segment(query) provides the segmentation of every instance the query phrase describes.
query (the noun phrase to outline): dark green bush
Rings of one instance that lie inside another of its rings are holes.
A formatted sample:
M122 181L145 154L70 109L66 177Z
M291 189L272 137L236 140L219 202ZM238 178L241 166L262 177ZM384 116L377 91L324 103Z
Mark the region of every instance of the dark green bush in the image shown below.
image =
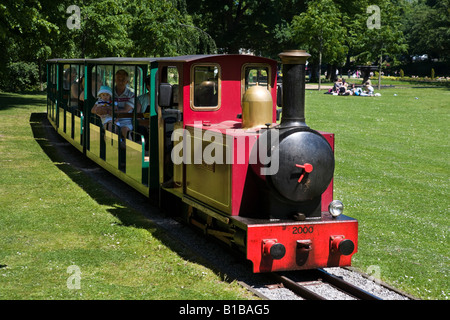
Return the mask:
M2 77L1 75L0 89L4 91L12 92L16 92L36 90L39 85L39 72L38 65L33 62L13 62L8 64L4 70Z

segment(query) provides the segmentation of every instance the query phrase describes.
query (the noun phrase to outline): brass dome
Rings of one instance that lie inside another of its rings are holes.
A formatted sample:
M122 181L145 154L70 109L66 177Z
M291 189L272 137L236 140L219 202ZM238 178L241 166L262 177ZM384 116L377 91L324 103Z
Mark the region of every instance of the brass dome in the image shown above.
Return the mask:
M244 129L253 128L260 126L264 126L268 123L272 123L273 119L273 104L272 97L270 93L265 86L255 85L257 86L250 87L245 93L242 100L242 125Z

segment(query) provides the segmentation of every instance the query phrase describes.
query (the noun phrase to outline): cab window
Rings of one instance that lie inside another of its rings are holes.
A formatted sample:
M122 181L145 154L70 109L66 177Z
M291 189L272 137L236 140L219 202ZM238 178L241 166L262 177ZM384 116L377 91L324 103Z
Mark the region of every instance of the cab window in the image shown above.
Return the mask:
M261 86L265 86L268 90L270 89L269 76L270 75L269 66L265 65L248 65L244 67L244 76L243 74L244 81L244 92L249 88L257 85Z
M218 109L220 105L219 93L220 87L219 80L220 82L220 70L219 66L215 65L198 65L193 67L192 78L193 76L193 97L194 95L193 104L193 108L212 109Z

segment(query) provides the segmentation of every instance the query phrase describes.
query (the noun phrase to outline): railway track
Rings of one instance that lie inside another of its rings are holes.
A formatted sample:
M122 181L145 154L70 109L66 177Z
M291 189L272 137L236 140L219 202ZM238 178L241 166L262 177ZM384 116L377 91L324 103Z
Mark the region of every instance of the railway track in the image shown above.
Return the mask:
M382 300L382 299L336 276L329 273L322 269L316 269L301 274L301 276L297 273L292 274L274 273L271 276L278 282L272 287L285 287L300 297L307 300L328 300L337 298L342 299L371 300ZM332 292L338 291L338 294Z

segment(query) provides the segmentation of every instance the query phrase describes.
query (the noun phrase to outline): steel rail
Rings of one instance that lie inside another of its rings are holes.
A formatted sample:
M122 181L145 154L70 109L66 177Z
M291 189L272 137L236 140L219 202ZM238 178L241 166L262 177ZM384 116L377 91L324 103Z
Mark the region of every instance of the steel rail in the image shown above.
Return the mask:
M361 300L382 300L382 299L336 276L329 273L322 269L318 269L314 270L311 270L316 280L329 285L337 289L345 294ZM323 296L312 291L300 282L293 280L288 277L275 273L270 274L286 288L289 289L294 293L308 300L328 300Z
M308 289L305 286L298 283L290 279L285 276L280 275L276 273L272 273L273 277L287 288L302 297L309 300L326 300L323 296L319 295Z
M317 269L316 272L319 277L324 280L328 283L343 291L348 294L349 294L358 299L365 300L382 300L382 299L342 279L334 275L333 275L322 269Z

